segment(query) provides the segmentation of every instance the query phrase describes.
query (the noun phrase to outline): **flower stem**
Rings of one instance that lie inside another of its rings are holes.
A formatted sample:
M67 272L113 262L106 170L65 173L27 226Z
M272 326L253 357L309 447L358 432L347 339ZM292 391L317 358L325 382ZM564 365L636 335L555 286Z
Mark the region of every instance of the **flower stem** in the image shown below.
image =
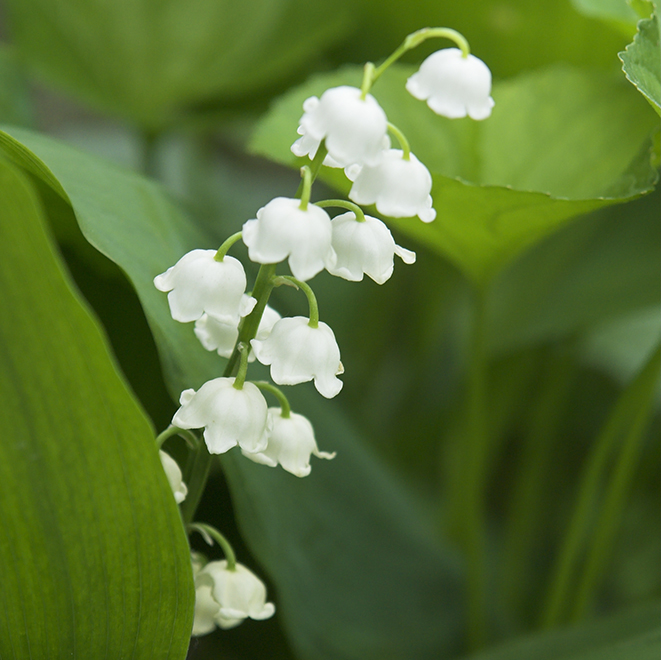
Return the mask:
M260 389L266 391L272 394L277 398L281 408L281 417L285 418L289 418L291 413L291 406L286 396L279 388L267 381L251 381Z
M402 156L403 160L408 161L410 160L410 146L408 141L401 130L396 127L396 126L389 122L388 125L388 130L397 140L401 147L403 154Z
M156 443L159 448L171 437L178 435L185 440L190 449L195 450L199 447L199 440L194 432L171 425L156 437Z
M279 279L291 282L301 289L305 294L308 300L309 310L309 321L308 325L313 328L317 328L319 323L319 316L318 305L315 294L310 286L305 282L299 280L291 276L280 276Z
M196 531L202 535L204 539L209 545L213 545L214 539L222 549L227 561L227 570L234 571L236 567L236 555L229 541L215 528L205 523L190 523L186 526L189 532Z
M307 210L308 204L310 199L312 182L312 172L310 167L306 165L301 168L301 173L303 188L301 193L299 209L303 211Z
M244 389L243 387L247 373L248 362L248 358L250 350L250 345L240 342L238 342L237 347L240 353L240 358L238 371L236 375L233 387L238 390Z
M398 48L377 68L369 61L365 66L363 80L361 86L362 96L363 100L369 92L372 86L385 70L400 58L408 51L413 49L425 41L430 38L444 38L452 40L461 49L463 57L467 57L470 53L470 47L465 37L455 30L448 28L423 28L413 33L409 34Z
M315 205L321 208L332 207L343 208L353 212L358 222L365 222L365 215L361 208L357 205L349 201L340 199L332 199L330 200L325 200L315 203Z
M214 261L222 262L227 253L231 246L242 238L242 232L237 232L224 241L217 251L214 257Z
M578 569L579 560L585 548L587 532L605 476L609 461L614 451L616 443L633 418L619 464L615 469L616 474L610 485L609 491L599 519L597 535L608 539L611 534L612 521L607 520L614 507L620 507L629 479L629 474L638 451L637 446L648 414L649 398L654 389L660 362L660 349L657 349L644 368L620 396L595 442L581 481L577 500L568 529L555 568L541 622L542 627L551 628L564 621L569 599L569 594ZM590 574L583 577L576 606L583 608L582 601L592 593L595 569L601 568L602 550L593 545L592 556L588 559ZM622 469L623 475L617 476Z
M310 186L314 183L318 175L324 160L328 152L323 141L319 147L316 154L309 167L311 177ZM305 183L305 179L302 179L295 195L295 198L301 199L304 191Z

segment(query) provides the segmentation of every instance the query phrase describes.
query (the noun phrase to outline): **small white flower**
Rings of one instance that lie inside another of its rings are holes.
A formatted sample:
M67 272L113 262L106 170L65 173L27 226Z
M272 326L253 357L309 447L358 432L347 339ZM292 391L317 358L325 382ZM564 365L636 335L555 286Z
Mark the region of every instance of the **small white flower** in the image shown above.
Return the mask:
M387 134L387 116L374 98L369 93L364 100L360 89L348 86L341 86L325 90L320 99L311 96L303 104L304 113L300 121L298 132L301 136L291 147L292 152L298 156L309 155L313 159L322 140L324 140L330 159L330 166L345 167L356 163L375 165L381 159L381 153L389 144Z
M239 318L232 323L225 323L205 314L196 321L194 330L195 334L205 349L211 351L216 351L221 357L230 358L237 340L239 332L238 328ZM260 339L266 339L273 326L281 317L279 313L267 305L264 310L256 335ZM252 363L255 359L252 352L248 359Z
M375 204L378 211L387 216L396 218L417 216L424 222L431 222L436 216L436 212L432 207L432 199L430 194L432 186L432 178L427 168L411 152L409 160L404 160L402 150L389 149L385 151L381 162L375 166L353 166L344 171L353 184L348 197L359 205Z
M309 319L304 317L286 317L277 322L268 338L264 340L252 339L251 344L257 358L262 364L271 366L271 378L279 385L292 385L313 380L316 388L325 398L332 398L338 394L344 384L336 376L344 372L340 360L340 351L331 328L323 322L319 322L318 327L314 328L309 325Z
M196 576L196 602L199 593L201 602L200 610L204 609L207 618L201 622L208 623L208 614L213 610L209 597L216 602L218 609L213 618L220 627L226 629L235 627L249 617L256 620L263 620L272 616L276 610L274 604L266 601L266 586L254 573L238 562L233 570L228 569L226 560L209 562Z
M159 449L159 454L163 468L165 472L176 502L178 504L184 501L188 491L186 485L183 481L182 473L177 463L170 455Z
M464 58L460 49L450 48L437 51L424 60L419 70L407 80L406 89L415 97L426 102L435 113L452 119L468 116L475 120L482 120L490 116L494 103L491 95L491 72L485 63L471 54Z
M196 392L192 389L184 390L179 398L181 406L174 415L172 422L175 426L185 429L204 428L204 438L210 453L215 454L224 453L238 444L241 448L251 452L259 452L265 448L268 440L267 413L267 404L259 389L253 383L245 382L242 389L236 389L234 385L235 379L220 377L207 382Z
M307 476L311 472L310 459L311 454L324 459L333 459L336 454L319 451L314 435L314 430L309 420L300 414L292 413L287 418L283 417L281 408L269 408L269 417L272 423L272 428L269 438L267 447L263 452L257 453L242 452L245 456L258 463L274 467L279 463L285 470L299 477Z
M243 299L246 286L246 275L241 262L231 256L225 256L222 262L214 260L217 251L197 249L186 254L173 266L153 279L155 287L162 292L169 292L168 299L172 317L179 322L188 322L198 320L205 312L220 320L231 321L238 316L245 316L251 311L256 302L254 298Z
M279 263L288 257L291 271L296 278L303 281L311 279L327 265L334 263L335 255L331 245L332 230L329 215L322 209L310 203L305 211L300 209L301 200L279 197L272 200L257 212L257 217L246 222L243 227L243 242L248 246L250 260L263 264Z
M332 274L351 281L361 281L364 273L381 285L391 277L394 266L393 262L395 253L407 264L414 264L416 257L415 253L399 246L395 242L390 231L382 221L366 215L364 222L358 222L353 211L337 216L332 220L333 236L333 246L337 255L337 264L328 271Z

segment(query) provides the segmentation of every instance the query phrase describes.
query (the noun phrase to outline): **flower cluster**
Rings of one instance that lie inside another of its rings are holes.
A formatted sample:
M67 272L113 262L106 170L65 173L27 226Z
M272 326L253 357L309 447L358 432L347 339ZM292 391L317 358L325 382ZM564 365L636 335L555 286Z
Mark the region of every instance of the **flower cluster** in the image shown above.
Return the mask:
M172 319L184 323L194 322L194 333L204 348L228 359L225 372L194 389L184 389L170 428L181 434L201 429L204 443L192 432L193 449L219 455L237 447L251 461L272 467L279 466L299 478L311 474L310 456L331 460L336 454L319 451L311 422L292 410L284 392L275 385L288 386L311 381L322 397L333 398L342 390L343 382L338 378L344 371L333 329L319 319L318 301L308 282L323 270L348 281L361 281L366 275L381 286L393 275L395 254L406 264L415 263L416 253L397 245L384 221L366 214L359 205L374 205L379 214L393 218L417 217L426 224L436 218L432 197L432 175L413 153L404 134L391 123L370 90L380 75L401 54L432 35L453 38L461 49L445 49L431 55L408 81L405 88L440 115L483 119L491 113L490 74L486 65L469 54L465 39L453 31L440 28L416 32L378 69L368 62L361 88L339 85L305 101L292 153L311 160L301 168L302 181L296 197L276 197L266 204L217 250L194 249L153 280L157 289L167 293ZM218 626L229 629L247 617L262 619L273 615L274 606L266 601L265 587L251 572L233 560L233 554L220 533L213 531L229 559L195 567L197 596L195 634L204 634ZM310 201L312 184L322 165L342 169L351 184L348 200ZM267 304L273 288L283 285L292 286L307 296L309 315L283 318ZM226 253L241 239L251 261L261 265L253 289L247 293L247 278L242 262ZM168 455L160 455L178 504L187 494L180 470ZM273 383L246 380L249 362L256 360L269 368ZM286 261L292 275L277 275L277 266ZM210 527L188 521L189 525L206 535ZM331 219L327 207L338 207L344 212ZM264 393L277 398L278 406L269 407ZM390 136L395 138L400 148L392 148Z

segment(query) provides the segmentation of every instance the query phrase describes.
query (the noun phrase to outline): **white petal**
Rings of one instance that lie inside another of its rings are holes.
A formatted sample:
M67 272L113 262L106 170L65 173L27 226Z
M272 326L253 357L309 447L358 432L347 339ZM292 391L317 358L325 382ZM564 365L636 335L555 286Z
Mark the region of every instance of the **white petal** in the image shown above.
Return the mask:
M161 462L174 496L175 500L178 504L184 501L188 491L186 485L183 481L182 473L177 463L170 455L159 449L159 455Z
M419 71L409 78L406 85L407 90L416 98L427 101L430 108L438 114L451 118L461 118L467 115L476 120L482 120L489 116L494 103L490 96L491 88L491 74L485 63L472 55L464 57L459 49L450 48L437 51L428 57L421 65Z
M309 326L309 319L302 317L286 317L277 322L268 338L263 341L255 339L251 342L257 358L263 364L271 366L271 377L277 384L292 385L313 380L316 388L324 397L331 398L338 394L344 383L335 377L340 368L340 353L333 333L329 326L321 321L316 329Z

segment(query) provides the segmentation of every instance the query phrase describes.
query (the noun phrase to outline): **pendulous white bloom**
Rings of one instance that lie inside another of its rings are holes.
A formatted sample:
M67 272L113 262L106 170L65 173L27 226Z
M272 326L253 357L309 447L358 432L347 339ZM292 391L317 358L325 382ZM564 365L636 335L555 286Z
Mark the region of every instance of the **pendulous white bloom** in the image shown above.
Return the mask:
M335 255L331 245L332 232L330 218L324 210L310 203L305 210L300 209L301 200L279 197L272 200L257 212L257 217L246 222L243 227L243 241L248 248L250 259L254 262L265 264L279 263L288 257L291 271L296 278L303 281L309 280L329 264L334 264Z
M198 572L195 580L196 590L196 616L198 593L201 601L200 614L205 614L207 618L200 617L200 623L208 625L213 606L209 598L217 604L218 610L212 618L219 627L226 629L233 628L249 617L256 620L263 620L272 616L276 610L274 604L266 601L266 588L263 582L247 568L238 562L232 571L227 566L227 560L209 562Z
M333 459L336 454L319 451L314 435L314 430L309 420L302 415L291 412L289 417L283 417L281 408L269 408L268 413L272 424L272 428L266 449L259 453L242 452L245 456L258 463L274 467L279 463L285 470L299 477L307 476L311 472L310 459L311 454L324 459Z
M417 216L424 222L432 222L436 216L436 212L433 208L431 195L432 179L428 170L411 152L409 160L404 160L402 150L390 149L384 152L381 162L375 166L357 166L346 168L345 173L353 183L348 198L360 205L375 204L378 211L384 215L396 218Z
M237 445L249 452L258 452L265 449L268 441L267 404L259 389L253 383L245 382L241 390L234 387L235 378L220 377L204 383L198 391L189 389L182 392L180 398L181 406L174 415L172 423L179 428L188 429L204 428L204 438L210 453L215 454L223 453Z
M238 318L232 323L225 323L205 314L196 321L194 330L195 334L205 349L211 351L216 351L221 357L230 358L238 337ZM271 307L266 304L256 335L257 339L266 339L274 324L281 318L280 314ZM252 352L248 358L251 363L255 359Z
M246 275L241 261L226 255L222 261L215 261L216 250L208 250L196 249L186 254L173 266L153 279L155 287L162 292L168 292L168 300L172 317L179 322L188 322L197 320L205 313L228 322L239 316L245 316L251 311L256 302L252 297L244 298L246 286Z
M424 60L419 70L407 80L406 89L415 97L426 102L435 113L452 119L468 116L475 120L483 120L490 116L494 103L491 95L491 72L484 62L470 54L464 58L460 49L450 48L437 51Z
M176 502L178 504L184 501L188 492L186 485L183 481L183 475L177 463L170 455L159 449L159 454L163 468L165 472Z
M381 159L381 153L389 144L387 133L387 117L375 98L369 94L362 100L360 89L348 86L342 86L326 90L320 98L310 97L303 104L304 113L300 121L298 132L301 136L291 147L292 152L298 156L310 155L313 159L323 139L330 158L330 166L344 167L354 164L375 164Z
M337 255L336 266L328 269L331 274L352 281L362 281L364 273L381 285L391 277L394 266L394 255L396 254L407 264L414 264L416 257L415 253L399 246L395 242L390 231L382 221L370 216L365 215L365 221L358 222L353 211L335 217L332 221L333 234L332 243Z
M252 339L251 344L257 358L262 364L271 366L270 373L274 382L281 385L292 385L313 380L316 388L325 398L332 398L338 394L344 384L336 376L344 371L340 359L340 352L332 330L327 324L320 322L316 328L309 326L309 319L304 317L286 317L277 322L268 338L264 340ZM260 450L250 450L255 453Z

